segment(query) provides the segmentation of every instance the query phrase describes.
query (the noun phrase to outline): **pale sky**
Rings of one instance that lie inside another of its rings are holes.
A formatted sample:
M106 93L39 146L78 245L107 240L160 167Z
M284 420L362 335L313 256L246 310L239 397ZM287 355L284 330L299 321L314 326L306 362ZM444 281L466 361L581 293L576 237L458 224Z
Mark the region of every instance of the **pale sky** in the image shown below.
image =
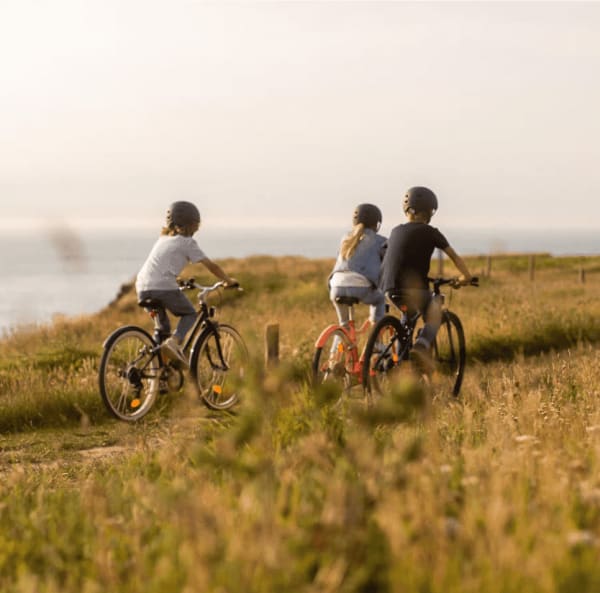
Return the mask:
M122 224L160 224L166 206L176 198L196 201L207 225L330 225L349 218L356 203L368 201L379 205L389 226L402 220L401 199L407 186L428 185L439 195L440 209L435 220L439 226L504 227L600 227L600 3L488 2L265 2L211 3L177 0L0 0L0 225L26 225L39 218L97 225L115 219Z

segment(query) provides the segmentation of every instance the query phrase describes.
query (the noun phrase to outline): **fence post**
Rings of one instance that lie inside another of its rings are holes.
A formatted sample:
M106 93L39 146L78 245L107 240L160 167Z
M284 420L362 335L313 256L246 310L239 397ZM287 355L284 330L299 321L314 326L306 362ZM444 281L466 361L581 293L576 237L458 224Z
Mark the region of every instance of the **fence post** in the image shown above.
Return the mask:
M585 284L586 280L586 273L584 268L582 266L579 270L579 279L580 283Z
M535 277L535 255L530 255L529 260L529 277L530 281L534 281Z
M266 325L265 332L265 362L267 367L277 366L279 359L279 324L275 323L271 323Z

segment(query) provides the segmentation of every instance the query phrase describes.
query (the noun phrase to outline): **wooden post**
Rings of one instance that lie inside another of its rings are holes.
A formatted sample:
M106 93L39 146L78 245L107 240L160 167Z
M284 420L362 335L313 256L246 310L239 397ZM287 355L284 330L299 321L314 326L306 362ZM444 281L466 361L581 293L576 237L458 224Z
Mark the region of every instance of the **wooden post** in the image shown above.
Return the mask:
M535 277L535 255L530 255L529 260L529 277L530 281L534 281Z
M438 255L438 274L440 277L443 276L444 264L443 253L441 249L437 249Z
M279 361L279 324L275 323L267 325L265 329L265 362L267 367L269 367L277 365Z
M488 255L486 259L486 269L485 276L489 278L491 276L492 264L492 256L490 255Z
M586 280L586 273L584 268L582 266L579 270L579 280L581 284L585 284Z

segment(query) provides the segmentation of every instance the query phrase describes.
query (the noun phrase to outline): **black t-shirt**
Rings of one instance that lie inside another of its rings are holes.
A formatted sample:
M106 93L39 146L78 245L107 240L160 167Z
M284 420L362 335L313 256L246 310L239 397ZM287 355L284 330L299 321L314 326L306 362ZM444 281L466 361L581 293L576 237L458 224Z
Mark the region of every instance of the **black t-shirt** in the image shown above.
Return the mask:
M420 288L428 288L427 278L429 271L431 257L435 248L444 249L448 247L449 243L439 230L425 223L415 222L409 222L395 227L389 236L387 250L382 264L381 287L384 291Z

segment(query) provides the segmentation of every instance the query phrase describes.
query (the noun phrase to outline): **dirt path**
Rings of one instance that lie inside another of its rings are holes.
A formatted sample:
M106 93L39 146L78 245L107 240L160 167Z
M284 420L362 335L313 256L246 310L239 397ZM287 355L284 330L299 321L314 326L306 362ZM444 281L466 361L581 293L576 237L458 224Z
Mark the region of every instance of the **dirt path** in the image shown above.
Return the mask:
M101 462L110 459L129 456L139 451L164 447L165 444L182 443L199 437L202 432L221 423L223 419L209 413L198 404L182 409L173 410L168 414L162 415L152 412L147 419L135 424L130 424L110 419L98 426L72 427L34 430L23 432L0 435L0 472L6 472L12 469L28 467L35 470L59 467L72 467Z

